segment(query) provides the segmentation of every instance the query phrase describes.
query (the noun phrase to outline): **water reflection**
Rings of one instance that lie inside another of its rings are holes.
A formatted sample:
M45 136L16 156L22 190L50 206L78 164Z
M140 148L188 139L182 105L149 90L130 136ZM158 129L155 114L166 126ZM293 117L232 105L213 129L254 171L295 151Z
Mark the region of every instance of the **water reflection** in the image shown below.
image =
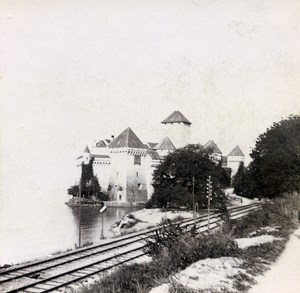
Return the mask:
M54 197L52 193L51 196L28 196L19 200L10 200L1 205L0 218L0 265L14 263L22 262L42 257L58 251L62 251L75 247L75 243L78 244L78 208L71 208L64 204L63 197ZM81 219L82 243L91 242L96 243L100 241L101 225L101 215L99 211L99 207L82 207ZM103 215L104 219L104 236L110 239L113 235L109 229L111 225L122 218L122 216L131 211L136 210L136 208L108 208Z
M87 242L96 242L100 240L100 238L102 223L101 213L99 211L100 207L81 207L81 240L83 244ZM139 209L135 207L123 208L108 207L106 211L103 214L103 233L105 238L109 238L113 237L113 233L110 230L111 226L117 221L121 219L125 214ZM76 230L77 236L79 233L78 229L79 225L79 208L72 208L72 213L76 224L77 232ZM75 242L78 243L78 236Z

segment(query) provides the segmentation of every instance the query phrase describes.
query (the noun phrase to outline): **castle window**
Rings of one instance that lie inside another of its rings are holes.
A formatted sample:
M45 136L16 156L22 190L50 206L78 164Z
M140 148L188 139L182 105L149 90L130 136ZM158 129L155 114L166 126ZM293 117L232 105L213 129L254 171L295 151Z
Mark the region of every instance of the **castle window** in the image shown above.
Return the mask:
M141 156L135 155L134 158L134 165L141 165Z
M138 179L139 175L139 172L136 172L136 176Z

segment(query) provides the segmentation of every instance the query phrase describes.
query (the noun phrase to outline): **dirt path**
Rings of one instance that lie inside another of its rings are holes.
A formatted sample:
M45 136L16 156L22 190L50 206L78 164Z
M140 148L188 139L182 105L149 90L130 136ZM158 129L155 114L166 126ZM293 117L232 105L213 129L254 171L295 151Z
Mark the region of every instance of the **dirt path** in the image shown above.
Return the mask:
M293 293L300 292L300 228L298 228L291 236L284 251L276 263L265 274L257 279L258 284L253 287L249 292L250 293Z

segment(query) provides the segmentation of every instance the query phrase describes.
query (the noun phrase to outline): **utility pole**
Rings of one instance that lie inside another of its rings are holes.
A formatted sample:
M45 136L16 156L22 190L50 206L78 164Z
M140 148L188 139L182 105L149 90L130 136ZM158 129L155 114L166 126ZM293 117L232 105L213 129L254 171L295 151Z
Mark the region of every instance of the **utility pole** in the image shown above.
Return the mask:
M208 211L208 233L210 233L210 203L212 195L212 184L211 177L210 174L207 180L207 190L208 196L207 194L208 203L207 207Z
M103 231L104 228L103 215L104 212L107 208L104 204L103 200L101 203L101 209L100 209L102 224L101 231L100 240L103 239L105 239Z
M195 216L195 196L194 191L195 179L193 176L193 184L192 189L193 203L193 219Z
M80 178L79 185L79 245L78 245L80 249L81 245L81 180Z

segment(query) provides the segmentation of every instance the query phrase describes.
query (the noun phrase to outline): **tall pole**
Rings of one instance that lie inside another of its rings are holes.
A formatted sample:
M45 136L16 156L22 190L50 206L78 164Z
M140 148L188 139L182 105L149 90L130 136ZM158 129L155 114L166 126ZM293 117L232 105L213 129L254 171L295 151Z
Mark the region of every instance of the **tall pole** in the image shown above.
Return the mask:
M103 231L104 227L103 217L103 213L106 211L107 207L105 206L103 200L101 203L101 207L102 206L100 210L102 223L101 232L100 239L104 239L104 235Z
M210 233L210 203L212 191L211 181L211 177L209 174L208 183L208 233Z
M103 228L103 213L101 214L102 220L102 225L101 232L100 239L104 239Z
M195 179L193 176L193 186L192 190L193 200L193 219L195 216L195 202L194 187Z
M79 249L81 246L81 181L80 179L79 186L79 242L78 240L79 244Z

